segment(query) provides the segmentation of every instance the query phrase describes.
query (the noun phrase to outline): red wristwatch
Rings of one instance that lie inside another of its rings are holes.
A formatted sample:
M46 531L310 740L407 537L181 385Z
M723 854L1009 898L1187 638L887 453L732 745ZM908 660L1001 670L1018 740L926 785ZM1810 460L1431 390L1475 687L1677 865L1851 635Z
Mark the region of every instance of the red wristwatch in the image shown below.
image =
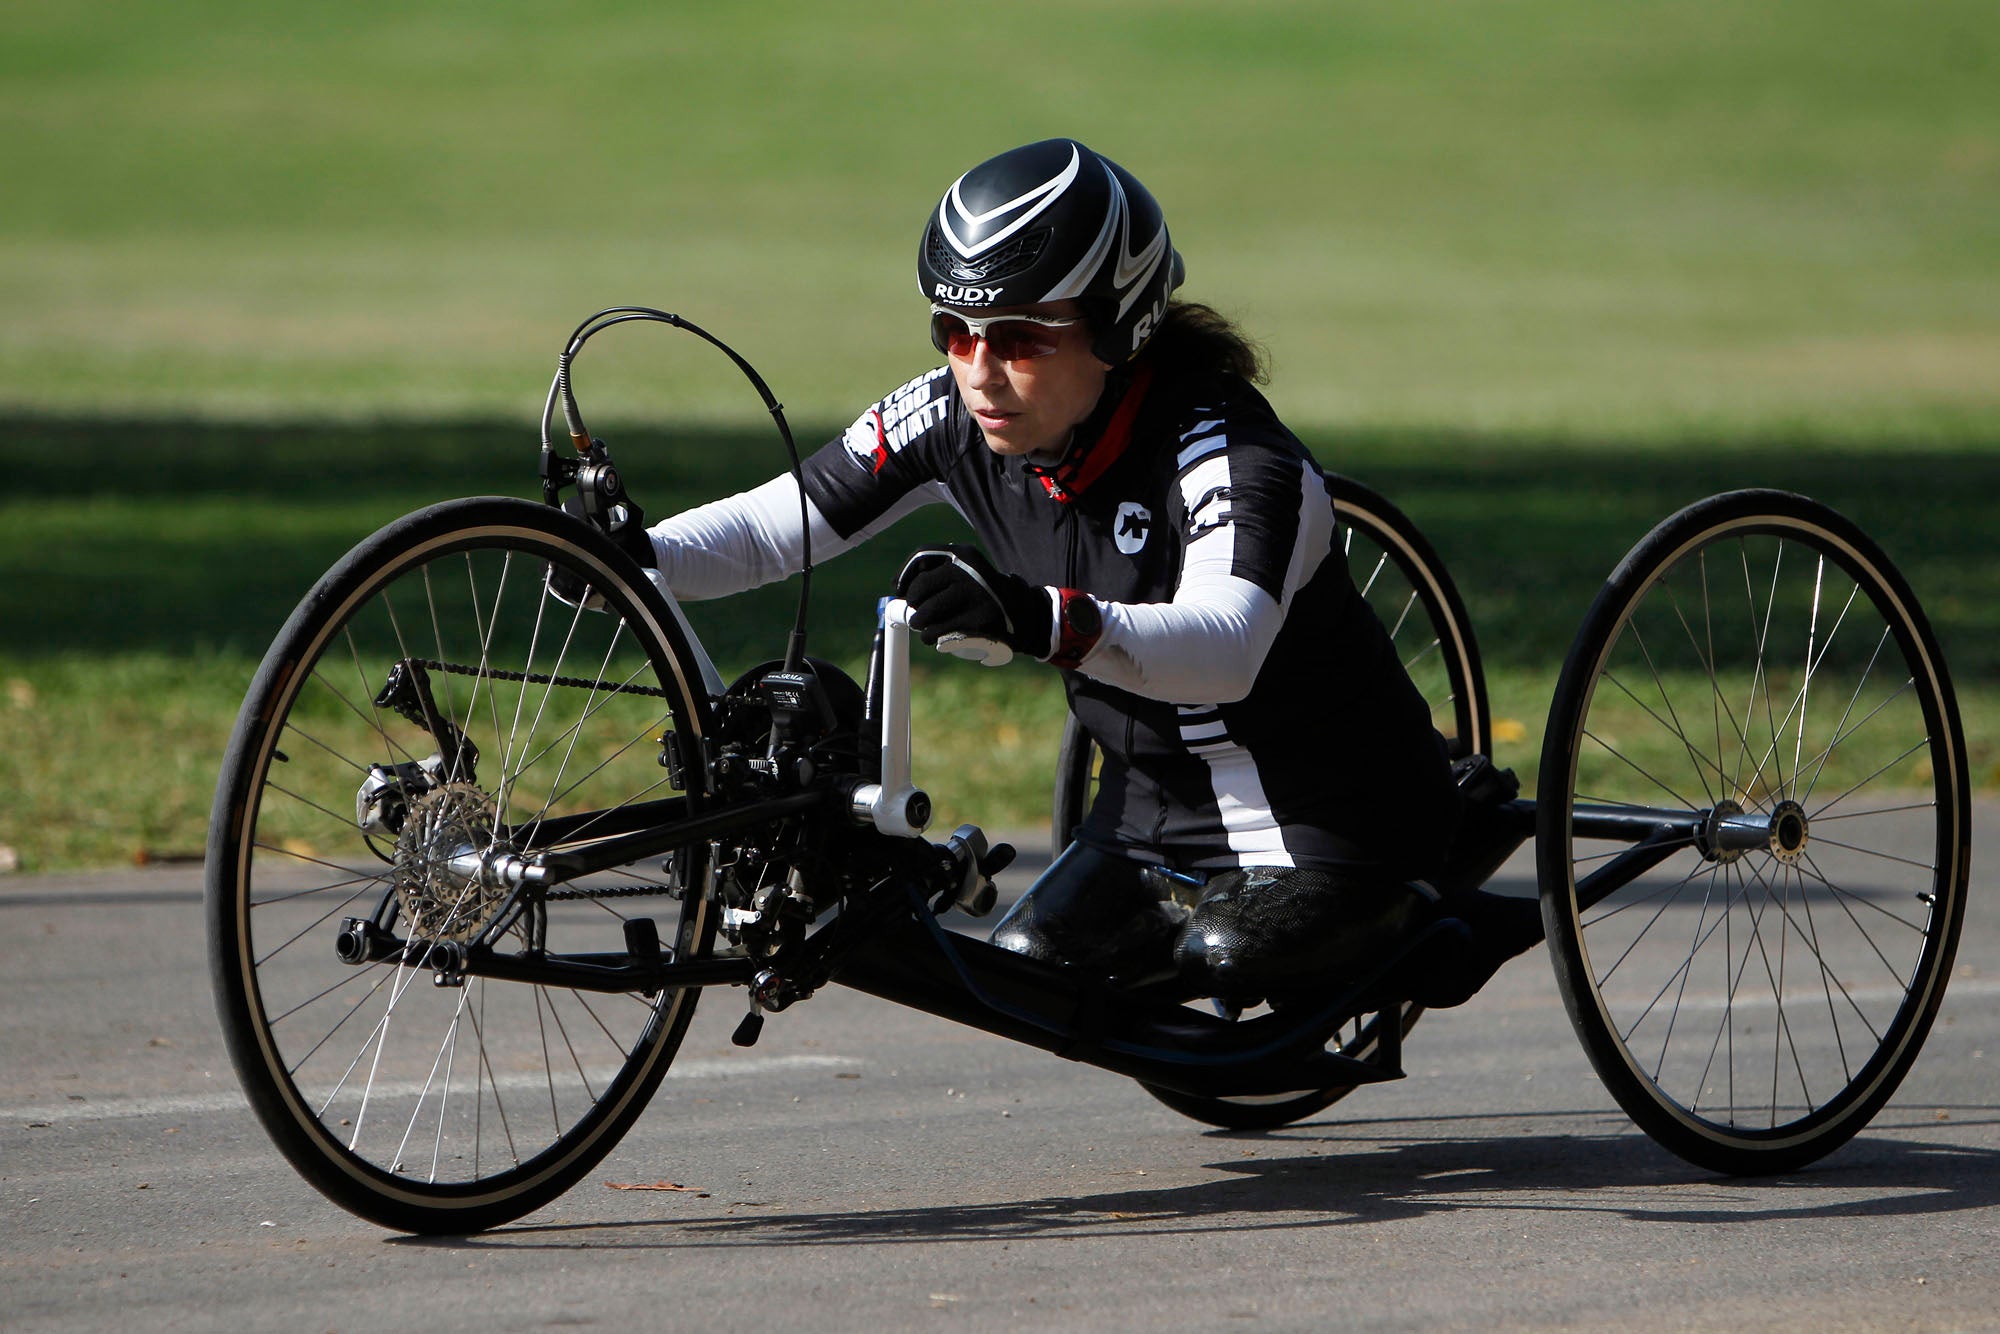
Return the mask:
M1050 664L1062 668L1074 669L1094 648L1103 631L1103 616L1099 604L1088 593L1060 587L1057 591L1059 607L1056 623L1056 647L1049 659Z

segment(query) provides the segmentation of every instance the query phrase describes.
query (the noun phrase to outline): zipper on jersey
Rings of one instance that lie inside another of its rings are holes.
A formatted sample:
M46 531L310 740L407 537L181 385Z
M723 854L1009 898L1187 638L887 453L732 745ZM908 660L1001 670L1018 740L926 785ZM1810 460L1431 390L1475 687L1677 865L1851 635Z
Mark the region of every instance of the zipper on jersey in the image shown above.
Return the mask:
M1068 526L1063 587L1072 588L1079 587L1077 567L1079 548L1079 527L1082 518L1074 506L1064 506L1061 512Z

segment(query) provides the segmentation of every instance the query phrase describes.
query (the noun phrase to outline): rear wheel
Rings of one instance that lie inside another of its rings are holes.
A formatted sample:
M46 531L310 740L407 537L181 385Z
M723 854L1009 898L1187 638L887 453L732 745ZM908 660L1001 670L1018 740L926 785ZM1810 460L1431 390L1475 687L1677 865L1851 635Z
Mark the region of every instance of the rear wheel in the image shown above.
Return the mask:
M1433 724L1446 739L1452 758L1491 753L1491 724L1481 662L1469 614L1442 560L1410 519L1378 493L1354 480L1331 474L1329 481L1351 578L1390 635L1406 671L1431 709ZM1316 1113L1348 1094L1352 1086L1252 1097L1206 1097L1147 1086L1148 1091L1172 1108L1202 1122L1233 1129L1273 1129ZM1058 759L1053 824L1056 855L1067 846L1095 798L1100 757L1095 745L1072 716L1066 723ZM1383 1015L1359 1020L1337 1049L1361 1060L1373 1055ZM1423 1010L1410 1004L1401 1008L1400 1023L1407 1033Z
M1969 800L1962 730L1945 664L1923 613L1895 566L1850 522L1821 505L1784 492L1748 491L1713 497L1669 518L1635 547L1606 583L1570 651L1553 702L1538 782L1538 863L1548 935L1565 1004L1598 1073L1621 1106L1658 1142L1693 1163L1733 1174L1790 1170L1832 1151L1863 1127L1897 1087L1916 1056L1945 991L1964 911L1969 859Z
M345 1208L388 1227L419 1232L467 1232L509 1221L556 1197L600 1160L636 1118L666 1072L694 1010L695 991L611 995L473 977L442 985L426 964L437 945L486 937L497 952L614 953L628 949L628 920L649 918L663 948L682 958L702 952L712 940L700 846L549 891L549 902L513 905L474 870L484 854L588 843L620 810L678 795L659 758L663 732L699 737L707 704L670 610L597 532L547 507L499 498L441 504L393 523L353 549L300 604L255 677L224 762L209 839L207 905L216 1000L231 1054L249 1100L279 1148L309 1181Z
M1208 1096L1192 1094L1144 1083L1140 1086L1166 1106L1194 1120L1230 1130L1260 1130L1280 1128L1317 1113L1346 1096L1356 1086L1342 1085L1327 1089L1265 1095ZM1385 1023L1399 1022L1403 1035L1412 1030L1423 1008L1406 1003L1391 1011L1363 1016L1350 1026L1331 1049L1352 1059L1368 1061L1376 1056Z

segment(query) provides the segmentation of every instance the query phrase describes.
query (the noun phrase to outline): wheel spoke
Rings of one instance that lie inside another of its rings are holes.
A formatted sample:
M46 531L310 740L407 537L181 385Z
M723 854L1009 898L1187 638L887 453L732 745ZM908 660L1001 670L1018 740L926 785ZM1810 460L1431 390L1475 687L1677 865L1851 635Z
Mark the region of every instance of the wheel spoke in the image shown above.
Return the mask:
M636 612L652 594L620 581L577 541L574 521L524 501L467 501L411 516L356 549L316 600L341 622L300 620L247 714L258 728L224 769L238 841L230 857L211 859L210 884L236 911L216 915L235 995L231 1048L256 1106L288 1144L306 1144L300 1170L337 1201L391 1226L457 1231L537 1207L596 1162L623 1130L633 1079L665 1068L698 994L688 989L602 1000L593 993L442 972L436 945L482 938L514 958L620 954L634 910L590 895L647 892L663 943L684 959L709 948L708 905L699 887L707 845L689 846L656 870L625 866L562 888L551 901L485 883L470 858L518 851L548 819L575 814L565 838L582 838L671 787L646 740L688 722L679 684L694 677ZM348 965L332 947L341 918L354 917L376 960ZM412 672L421 711L374 704L400 663ZM552 597L541 571L577 574L590 610ZM249 885L251 870L280 869L262 897Z
M1671 696L1646 645L1636 619L1631 626L1633 641L1643 657L1671 721L1662 719L1607 672L1605 679L1612 680L1646 712L1675 736L1691 761L1706 798L1706 805L1713 806L1717 796L1709 784L1704 768L1715 768L1720 777L1719 765L1703 756L1687 736L1672 702Z
M1691 811L1699 809L1699 804L1690 800L1607 742L1585 729L1583 735L1595 742L1614 758L1620 761L1674 799L1679 806Z
M1586 810L1645 812L1672 806L1709 821L1698 839L1704 859L1692 865L1659 861L1597 905L1563 904L1550 941L1594 1063L1607 1086L1647 1131L1689 1160L1726 1171L1783 1170L1815 1158L1853 1135L1907 1068L1933 1015L1962 908L1965 822L1959 730L1928 633L1883 557L1843 519L1801 498L1749 491L1702 502L1659 526L1619 567L1566 665L1546 744L1568 767L1543 772L1540 800L1568 804L1568 871L1573 883L1632 853L1575 833ZM1688 801L1684 762L1707 803Z

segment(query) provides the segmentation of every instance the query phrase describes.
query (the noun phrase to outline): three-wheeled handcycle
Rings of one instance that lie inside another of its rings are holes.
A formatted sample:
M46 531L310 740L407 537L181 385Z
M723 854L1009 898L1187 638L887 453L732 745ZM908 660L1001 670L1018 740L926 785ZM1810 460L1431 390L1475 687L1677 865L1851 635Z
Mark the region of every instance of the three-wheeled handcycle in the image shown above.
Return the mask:
M1194 1119L1239 1128L1283 1126L1400 1071L1401 1044L1426 1005L1452 1004L1469 932L1458 905L1532 837L1545 932L1565 1005L1598 1075L1635 1122L1673 1153L1722 1173L1787 1171L1835 1149L1869 1122L1912 1064L1944 994L1965 905L1969 862L1968 769L1951 685L1926 617L1898 571L1854 524L1809 499L1770 490L1718 494L1665 519L1617 565L1584 620L1556 685L1532 802L1496 773L1481 661L1464 605L1434 550L1398 510L1357 482L1331 479L1351 576L1384 622L1471 784L1431 926L1368 976L1327 978L1323 993L1245 1010L1185 994L1174 978L1114 985L1008 953L940 923L946 910L989 911L1007 851L970 826L930 842L928 797L912 782L906 609L887 602L864 683L803 653L804 603L783 656L725 683L665 589L605 534L631 504L605 449L584 430L568 375L586 340L616 323L656 319L724 345L677 315L622 307L587 320L566 343L543 422L542 501L478 497L429 506L364 539L302 600L255 674L221 772L207 855L207 910L217 1007L245 1094L278 1147L308 1180L342 1206L392 1229L460 1233L496 1226L538 1208L580 1180L634 1123L669 1068L704 990L748 998L737 1042L754 1043L764 1018L835 982L1123 1075ZM1095 748L1071 726L1056 766L1055 829L1060 843L1091 799ZM762 395L789 449L783 412L754 370L723 346ZM576 449L549 444L559 406Z

